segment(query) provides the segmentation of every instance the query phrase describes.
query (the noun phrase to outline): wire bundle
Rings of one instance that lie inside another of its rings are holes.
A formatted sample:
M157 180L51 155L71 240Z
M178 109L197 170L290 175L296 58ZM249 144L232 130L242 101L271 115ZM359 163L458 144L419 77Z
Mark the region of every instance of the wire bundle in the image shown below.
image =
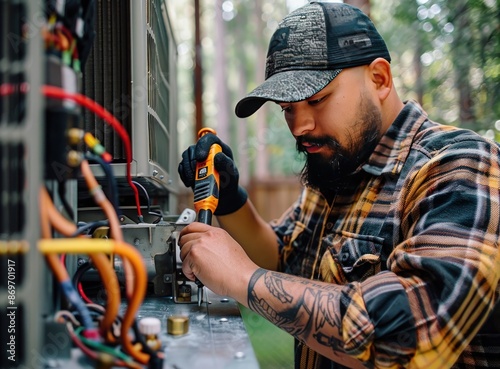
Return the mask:
M93 175L87 160L83 160L80 169L88 188L89 192L107 217L106 221L109 225L111 240L89 238L71 221L64 217L56 208L46 188L40 189L40 203L42 238L39 242L38 249L44 256L72 309L59 312L56 316L56 320L65 322L71 339L89 358L117 366L140 368L147 363L151 367L161 367L163 354L150 348L144 341L137 328L136 315L146 294L147 282L147 272L140 253L132 246L124 242L119 219L119 208L115 197L110 201ZM88 254L93 266L97 269L106 292L106 303L105 308L92 303L85 295L81 289L79 294L70 277L64 263L64 259L57 256L67 254ZM100 105L83 95L68 92L54 86L44 86L42 92L47 98L69 99L93 111L113 127L124 141L127 155L127 179L135 194L138 216L142 222L138 191L130 175L131 149L130 141L127 133L116 119ZM118 279L110 261L115 254L122 258L125 272L125 289L127 304L123 317L119 315L121 295ZM51 238L54 231L65 238ZM130 330L134 331L134 341L131 335ZM88 155L89 160L96 158Z

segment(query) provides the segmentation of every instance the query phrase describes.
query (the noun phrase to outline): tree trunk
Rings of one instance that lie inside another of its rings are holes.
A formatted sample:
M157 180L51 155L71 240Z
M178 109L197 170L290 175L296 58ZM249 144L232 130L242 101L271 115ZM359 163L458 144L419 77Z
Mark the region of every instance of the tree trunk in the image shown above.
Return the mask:
M473 105L472 90L469 79L471 60L471 50L473 50L472 39L470 33L471 27L470 12L469 5L467 0L458 0L456 6L454 7L455 13L450 15L456 31L451 50L453 65L454 63L455 85L458 94L459 112L460 127L473 129L475 120Z
M269 173L268 168L266 133L267 128L266 119L266 107L264 106L256 112L257 130L256 128L257 136L256 164L255 177L260 179L267 177ZM257 43L257 54L255 59L257 62L255 80L260 82L264 81L265 70L266 50L262 47L261 43ZM254 17L254 23L256 26L256 32L260 32L264 28L262 24L262 5L261 0L255 0Z
M203 111L202 94L203 90L202 75L202 63L201 40L200 13L200 0L194 0L194 12L195 10L194 19L194 32L195 36L194 45L195 52L194 59L194 85L193 87L194 91L195 113L195 131L193 135L193 140L196 141L198 132L203 126Z
M229 114L228 110L230 105L227 82L227 69L228 71L225 46L226 28L226 24L222 16L222 6L223 0L217 0L215 6L215 38L214 42L215 50L215 80L217 112L217 134L223 142L229 142L230 138L229 125Z

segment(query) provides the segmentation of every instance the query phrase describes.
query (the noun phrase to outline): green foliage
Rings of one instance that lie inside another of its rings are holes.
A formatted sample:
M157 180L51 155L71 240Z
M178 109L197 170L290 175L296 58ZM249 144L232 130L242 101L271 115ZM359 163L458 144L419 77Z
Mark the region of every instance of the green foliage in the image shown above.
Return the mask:
M500 40L498 36L500 29L500 0L413 0L395 3L388 7L379 1L374 1L378 10L376 17L384 16L388 21L383 27L383 33L393 54L401 55L407 52L411 54L411 62L406 65L409 71L414 73L415 60L419 60L423 66L421 78L424 108L430 113L432 119L448 124L466 127L493 137L492 132L496 131L495 124L500 118ZM414 87L418 82L415 78L402 81L403 90L407 92L414 91ZM394 37L393 34L405 34L399 32L411 30L413 37Z

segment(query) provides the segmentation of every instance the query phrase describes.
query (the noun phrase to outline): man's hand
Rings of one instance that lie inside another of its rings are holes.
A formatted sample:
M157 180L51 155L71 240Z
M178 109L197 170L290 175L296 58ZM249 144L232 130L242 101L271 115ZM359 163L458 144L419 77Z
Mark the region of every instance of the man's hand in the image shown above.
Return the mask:
M196 162L205 160L209 152L210 148L213 144L218 144L222 147L222 152L217 154L214 159L215 169L218 171L220 180L220 193L218 206L214 215L225 215L233 213L242 207L247 200L248 196L245 190L239 186L239 173L233 159L232 150L214 134L209 133L202 136L195 145L192 145L182 153L182 160L178 167L178 172L182 181L186 187L194 187L196 168Z
M246 303L248 283L253 273L257 270L258 266L252 262L241 247L227 232L220 228L214 227L198 222L194 222L187 226L181 231L178 243L181 249L182 271L191 280L199 279L206 286L215 293L233 298L241 303Z

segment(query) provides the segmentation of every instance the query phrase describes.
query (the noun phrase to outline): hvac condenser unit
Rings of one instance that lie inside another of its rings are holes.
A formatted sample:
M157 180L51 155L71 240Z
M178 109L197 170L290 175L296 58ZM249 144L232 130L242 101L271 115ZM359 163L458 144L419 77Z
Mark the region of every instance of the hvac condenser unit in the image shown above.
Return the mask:
M175 195L177 166L178 162L176 139L177 109L176 92L176 45L164 0L147 0L107 1L99 0L96 4L95 38L93 47L83 73L83 93L102 105L120 121L130 136L132 147L131 175L141 188L141 204L146 204L146 197L159 207L163 213L168 212L173 213L177 212ZM120 205L125 209L129 206L133 209L132 192L127 190L126 177L126 159L123 144L118 135L105 123L90 112L84 112L84 128L95 135L113 157L112 168L120 187ZM93 165L96 176L102 175L99 166ZM80 199L79 210L86 207L85 199Z

